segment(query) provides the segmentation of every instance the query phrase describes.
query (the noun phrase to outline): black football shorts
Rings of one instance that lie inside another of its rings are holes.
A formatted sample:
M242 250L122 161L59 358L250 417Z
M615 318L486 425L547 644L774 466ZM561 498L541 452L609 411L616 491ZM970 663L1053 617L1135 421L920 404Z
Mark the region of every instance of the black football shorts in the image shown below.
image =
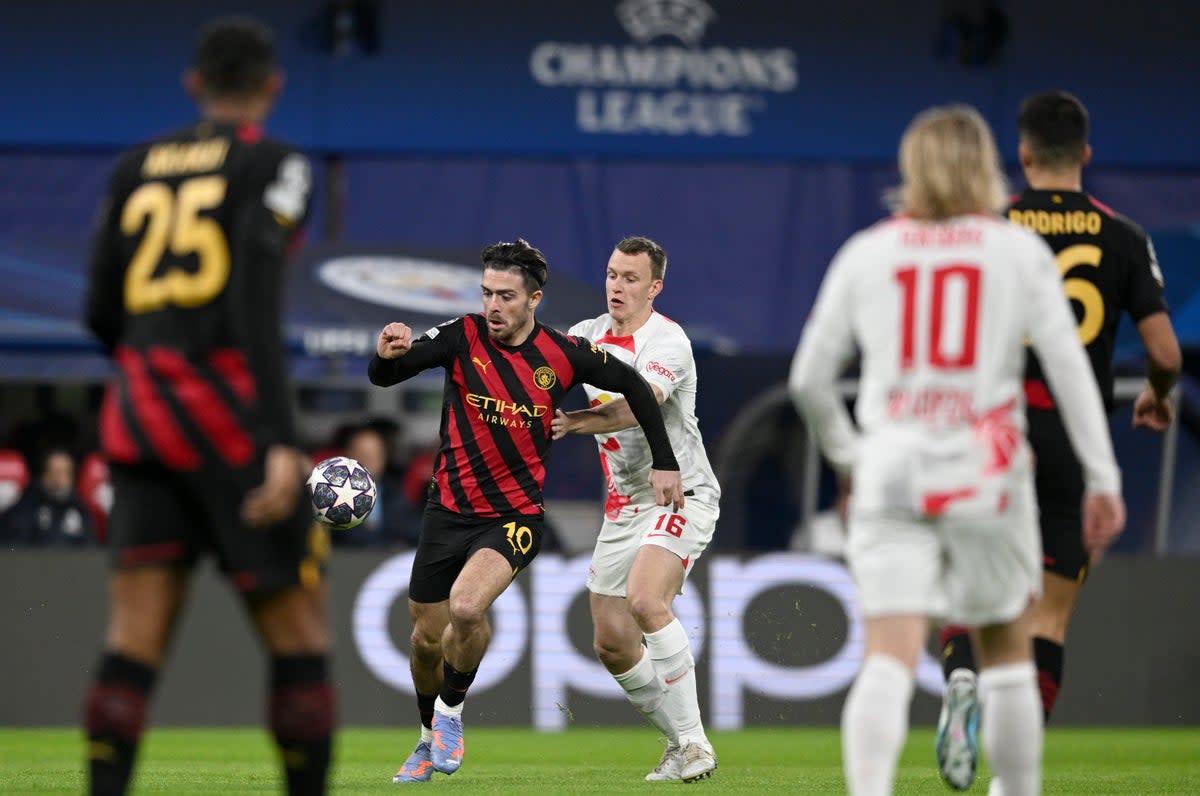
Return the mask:
M1088 559L1082 540L1082 503L1084 492L1083 472L1057 410L1028 408L1027 413L1030 443L1035 455L1035 481L1043 549L1043 569L1069 579L1082 582L1086 575Z
M543 515L512 515L493 518L466 516L427 504L423 516L420 538L412 569L408 597L415 603L436 603L448 600L453 584L471 556L477 551L486 548L495 550L505 557L512 569L513 578L533 561L541 547L544 528Z
M273 527L257 528L244 525L239 516L244 495L262 481L262 462L245 468L210 467L196 472L170 471L157 464L124 465L113 462L110 470L115 499L109 521L108 541L112 568L120 570L150 565L176 565L191 567L205 554L213 553L221 570L237 589L248 594L267 594L298 586L315 589L321 582L329 549L328 529L315 522L302 489L293 514Z

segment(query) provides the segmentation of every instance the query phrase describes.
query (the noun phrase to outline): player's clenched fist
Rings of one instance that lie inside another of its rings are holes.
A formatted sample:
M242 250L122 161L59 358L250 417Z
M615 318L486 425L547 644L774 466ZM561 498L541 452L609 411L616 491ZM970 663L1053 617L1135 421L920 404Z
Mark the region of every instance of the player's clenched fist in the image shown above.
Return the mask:
M381 331L377 343L377 355L383 359L395 359L407 353L411 347L412 339L412 329L405 324L397 322L393 322L386 325Z

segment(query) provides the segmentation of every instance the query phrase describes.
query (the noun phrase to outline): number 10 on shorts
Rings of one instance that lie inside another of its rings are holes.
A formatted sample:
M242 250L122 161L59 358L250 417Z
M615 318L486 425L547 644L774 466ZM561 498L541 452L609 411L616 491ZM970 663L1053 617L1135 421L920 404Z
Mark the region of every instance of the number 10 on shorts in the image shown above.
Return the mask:
M519 525L515 522L511 522L504 523L503 527L507 530L506 538L512 547L514 556L519 552L522 554L528 554L533 545L533 538L531 530L526 525Z
M664 532L676 537L681 537L685 525L687 521L683 515L673 513L660 515L654 527L654 531Z

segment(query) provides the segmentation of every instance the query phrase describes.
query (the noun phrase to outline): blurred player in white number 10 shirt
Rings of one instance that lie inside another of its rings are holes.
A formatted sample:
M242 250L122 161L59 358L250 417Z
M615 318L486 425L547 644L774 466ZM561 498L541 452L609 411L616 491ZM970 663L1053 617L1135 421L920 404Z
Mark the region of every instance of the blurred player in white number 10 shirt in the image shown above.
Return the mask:
M581 336L635 368L650 385L658 400L683 479L685 504L675 509L657 506L647 480L650 461L644 434L635 424L625 399L585 385L591 408L569 413L558 412L552 426L556 440L567 433L594 434L608 490L604 519L591 562L588 580L596 655L623 688L631 702L668 740L658 766L645 779L653 781L695 781L709 776L718 764L701 722L693 659L685 629L672 612L672 603L690 569L711 540L717 519L720 489L707 458L695 415L697 377L690 341L679 325L653 310L653 300L662 290L667 258L662 248L645 237L628 237L619 243L608 261L606 283L609 312L571 327L569 334Z
M983 744L994 773L993 792L1019 796L1041 792L1042 718L1031 651L1031 606L1041 590L1041 555L1029 449L1024 436L1023 373L1026 340L1039 356L1085 474L1084 541L1095 556L1109 545L1125 524L1120 479L1102 403L1050 250L1036 235L994 215L1004 203L1004 186L992 135L981 115L967 106L928 109L913 120L900 142L897 215L855 235L843 246L829 267L791 368L790 390L830 463L852 481L847 555L866 619L866 658L843 707L842 722L843 761L849 792L861 796L891 793L898 754L905 739L916 662L933 617L978 628ZM855 428L834 383L856 347L862 359Z

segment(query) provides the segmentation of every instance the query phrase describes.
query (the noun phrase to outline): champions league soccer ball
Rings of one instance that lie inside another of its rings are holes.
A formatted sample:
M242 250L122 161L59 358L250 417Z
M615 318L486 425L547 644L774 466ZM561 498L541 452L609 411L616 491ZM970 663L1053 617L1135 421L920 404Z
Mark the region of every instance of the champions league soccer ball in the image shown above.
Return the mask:
M356 460L341 455L320 461L313 469L306 483L306 487L315 519L335 529L343 530L358 526L372 511L376 497L376 484L367 469Z

